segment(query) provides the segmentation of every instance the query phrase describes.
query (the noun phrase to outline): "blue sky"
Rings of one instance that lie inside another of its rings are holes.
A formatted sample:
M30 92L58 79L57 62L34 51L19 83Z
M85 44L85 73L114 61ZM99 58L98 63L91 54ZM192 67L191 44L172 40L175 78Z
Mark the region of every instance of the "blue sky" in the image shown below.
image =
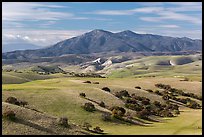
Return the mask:
M202 39L202 2L94 2L41 2L35 3L31 2L23 3L3 2L2 5L3 37L3 43L15 42L20 40L42 46L46 46L54 44L59 41L79 35L84 34L82 33L96 29L104 29L113 32L117 32L125 30L130 30L139 33L146 33L179 37L187 37L195 39Z

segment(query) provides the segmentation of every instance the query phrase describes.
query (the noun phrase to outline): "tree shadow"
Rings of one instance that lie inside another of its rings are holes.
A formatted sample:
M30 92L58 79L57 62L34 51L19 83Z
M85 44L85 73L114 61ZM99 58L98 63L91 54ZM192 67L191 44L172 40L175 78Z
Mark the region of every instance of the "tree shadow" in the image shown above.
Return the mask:
M35 129L40 130L46 132L50 134L57 134L55 132L49 129L34 123L30 122L26 120L17 118L15 121L17 123L25 125Z

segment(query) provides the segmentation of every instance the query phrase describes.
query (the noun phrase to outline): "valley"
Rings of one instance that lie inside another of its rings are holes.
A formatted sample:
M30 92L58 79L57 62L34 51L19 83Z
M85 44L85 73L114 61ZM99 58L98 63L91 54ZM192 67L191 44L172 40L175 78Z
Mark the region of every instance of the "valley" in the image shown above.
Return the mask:
M62 134L83 134L102 134L91 130L87 130L83 128L84 123L89 123L93 128L98 126L103 130L103 134L117 135L121 134L144 135L161 134L165 135L184 134L202 134L202 110L190 108L183 104L176 101L176 103L179 107L180 114L173 114L175 117L163 117L152 115L148 116L149 120L138 117L138 112L126 107L125 97L119 98L115 96L117 92L125 90L131 95L135 94L138 96L150 99L151 103L158 101L162 104L167 104L161 95L155 94L158 88L154 85L160 83L165 84L177 89L182 90L186 93L191 93L202 97L202 56L198 54L195 55L159 56L142 56L127 60L120 57L114 57L94 60L77 65L54 65L48 64L44 65L34 64L26 66L18 64L3 65L2 80L2 98L3 104L2 109L11 108L18 114L17 117L28 120L34 124L33 126L27 126L25 125L19 126L18 122L14 122L8 123L8 120L3 120L3 134L9 134L11 129L15 127L19 131L12 134ZM56 118L66 116L70 124L72 123L75 128L67 129L53 129L44 117L38 116L41 120L47 122L44 124L40 123L34 119L30 119L23 116L24 111L30 115L35 112L27 112L29 108L33 108L38 111L47 116L51 116ZM103 113L114 113L109 109L115 106L125 108L126 111L121 120L112 116L111 121L103 121ZM29 105L25 108L18 107L15 105L11 106L3 102L9 97L14 97L18 99L27 101ZM85 111L82 106L88 102L92 103L96 110L92 112ZM92 66L99 66L103 64L109 64L101 69L95 69L91 71L83 71ZM36 124L46 128L51 132L46 132L41 128L36 128ZM190 99L195 101L202 106L202 101L190 97ZM107 107L102 107L98 104L103 101ZM110 92L102 90L103 87L108 87ZM174 100L170 99L171 104L176 104ZM85 94L85 98L80 96L81 92ZM131 117L131 120L125 122L124 120ZM153 92L146 91L150 88ZM27 130L23 133L25 126ZM134 120L134 124L129 122ZM84 81L91 81L86 83ZM111 61L111 63L105 63ZM134 87L140 87L138 89ZM162 93L162 90L158 90ZM184 95L182 98L186 98Z
M141 2L136 2L2 2L2 135L8 135L202 135L202 43L202 2Z

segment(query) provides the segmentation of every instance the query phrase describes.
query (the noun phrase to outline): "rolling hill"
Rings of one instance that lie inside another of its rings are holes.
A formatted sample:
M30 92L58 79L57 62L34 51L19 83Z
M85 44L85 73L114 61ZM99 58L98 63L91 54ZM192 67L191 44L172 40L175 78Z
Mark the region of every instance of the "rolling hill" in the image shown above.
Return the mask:
M57 117L52 116L48 114L39 112L34 110L22 107L4 102L2 102L2 111L3 113L9 110L13 110L16 114L16 120L14 121L10 121L4 118L2 119L3 125L2 130L4 135L30 135L36 135L34 134L43 135L87 135L90 133L87 133L81 129L81 128L76 125L70 123L69 122L70 126L69 128L65 128L58 125L57 121Z

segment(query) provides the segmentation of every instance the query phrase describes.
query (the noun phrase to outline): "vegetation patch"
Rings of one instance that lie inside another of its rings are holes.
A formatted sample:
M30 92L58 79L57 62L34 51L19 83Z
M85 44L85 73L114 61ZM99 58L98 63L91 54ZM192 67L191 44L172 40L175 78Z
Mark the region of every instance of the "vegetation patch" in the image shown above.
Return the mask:
M68 118L66 117L61 117L57 119L57 123L61 126L66 127L70 126L68 124Z
M16 115L14 111L9 109L7 110L2 114L3 118L13 121L17 120L16 119Z
M87 111L92 112L96 110L96 109L94 105L95 104L93 104L89 102L87 103L85 103L82 107Z

